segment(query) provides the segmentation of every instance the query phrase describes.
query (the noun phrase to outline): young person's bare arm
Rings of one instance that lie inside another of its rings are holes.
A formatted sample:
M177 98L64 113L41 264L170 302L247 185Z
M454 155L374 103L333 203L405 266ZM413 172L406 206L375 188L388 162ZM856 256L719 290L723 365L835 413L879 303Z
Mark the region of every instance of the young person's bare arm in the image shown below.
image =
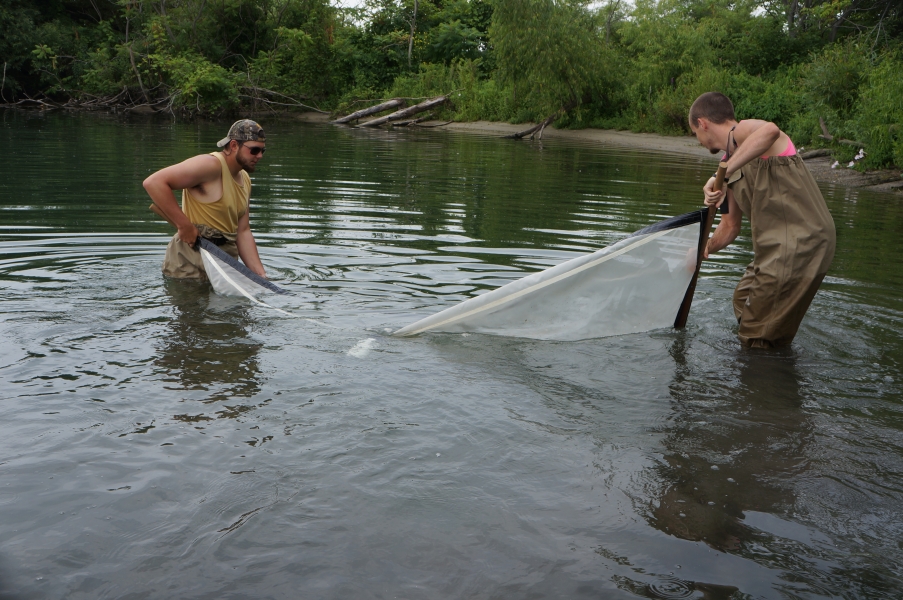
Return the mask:
M153 201L177 227L179 237L183 242L193 245L198 237L197 229L182 211L173 194L174 190L195 188L221 178L221 166L218 160L210 155L200 155L188 159L182 162L157 171L144 180L143 186Z
M733 153L728 162L726 177L729 177L743 166L755 159L772 153L769 152L781 136L782 131L773 123L761 120L748 119L738 123L733 136L739 146Z
M712 236L708 241L703 255L706 260L710 255L721 250L729 245L736 239L741 229L742 213L734 199L732 190L728 189L726 196L728 202L729 212L721 216L721 219Z
M249 215L249 210L238 220L236 244L241 259L244 264L254 272L263 277L266 277L266 273L259 256L256 241L250 228Z

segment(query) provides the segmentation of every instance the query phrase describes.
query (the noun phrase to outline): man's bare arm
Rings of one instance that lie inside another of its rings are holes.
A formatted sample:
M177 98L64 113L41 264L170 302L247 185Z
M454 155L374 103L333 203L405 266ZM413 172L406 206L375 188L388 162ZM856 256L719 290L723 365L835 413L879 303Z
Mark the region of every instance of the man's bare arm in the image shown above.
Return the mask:
M743 166L751 161L768 153L768 151L780 137L782 131L773 123L760 120L744 120L737 125L735 132L735 138L740 145L728 161L726 176L729 177Z
M727 214L722 215L721 219L713 234L707 243L704 253L704 258L708 259L710 255L723 249L733 242L741 231L742 212L734 199L732 190L728 189L727 194L727 199L729 210Z
M259 256L256 241L250 228L249 215L249 210L240 218L238 222L236 244L240 257L244 264L254 272L263 277L266 277L266 273Z
M173 194L174 190L193 188L215 180L221 177L221 167L219 162L215 157L208 155L200 155L188 159L182 162L157 171L144 180L143 186L153 201L177 227L179 237L183 242L193 245L198 237L197 229L182 211Z

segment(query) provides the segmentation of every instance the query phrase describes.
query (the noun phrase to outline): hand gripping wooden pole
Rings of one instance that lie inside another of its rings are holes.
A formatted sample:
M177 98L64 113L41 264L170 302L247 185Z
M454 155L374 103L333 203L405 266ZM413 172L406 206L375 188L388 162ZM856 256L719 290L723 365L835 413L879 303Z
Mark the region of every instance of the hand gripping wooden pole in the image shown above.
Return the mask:
M702 226L699 243L697 251L697 257L695 271L676 317L674 324L674 328L683 328L686 324L695 290L702 261L704 252L707 244L717 209L714 205L708 206L704 222ZM719 165L715 178L713 189L717 191L721 190L723 186L727 167L727 163L722 160Z

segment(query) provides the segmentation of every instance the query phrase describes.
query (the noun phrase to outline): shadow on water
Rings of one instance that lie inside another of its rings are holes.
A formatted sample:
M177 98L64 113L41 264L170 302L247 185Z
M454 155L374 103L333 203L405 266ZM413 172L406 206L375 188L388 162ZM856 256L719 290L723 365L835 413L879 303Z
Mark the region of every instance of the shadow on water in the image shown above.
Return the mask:
M240 404L233 406L226 404L230 400L240 398L252 398L261 390L261 374L258 355L264 345L249 338L248 325L250 307L243 303L215 296L206 282L181 281L165 279L164 289L174 308L175 316L169 324L169 332L164 338L156 365L170 374L163 380L168 389L175 383L179 390L204 392L205 396L200 401L205 404L216 404L219 408L215 413L217 418L234 418L254 407ZM215 418L204 414L186 414L174 415L174 419L187 422L209 421Z
M812 436L812 424L802 410L801 376L792 350L764 352L741 349L732 362L734 372L712 373L732 381L732 394L716 397L697 390L698 374L691 372L686 355L686 340L680 337L672 344L670 352L675 362L675 373L670 388L673 415L664 432L665 461L658 478L662 485L647 516L651 525L671 535L691 541L702 541L720 551L739 551L743 543L755 539L758 533L743 523L745 511L781 512L794 504L793 489L781 483L806 469L805 449Z
M707 392L687 355L688 339L680 335L668 349L674 360L675 373L669 386L672 414L662 429L663 461L654 468L651 488L635 499L637 511L652 527L682 540L701 542L715 550L748 559L782 571L802 575L806 565L797 552L812 553L806 547L788 548L784 536L793 537L794 529L805 537L794 541L805 543L820 535L776 516L791 511L795 501L793 486L789 482L806 470L806 450L813 437L813 425L803 409L803 380L793 350L765 351L741 349L725 363L733 367L707 376L729 380L728 394ZM619 587L650 598L686 598L722 599L748 597L738 587L664 577L652 582L631 580L620 576ZM822 586L817 576L802 586L812 592Z

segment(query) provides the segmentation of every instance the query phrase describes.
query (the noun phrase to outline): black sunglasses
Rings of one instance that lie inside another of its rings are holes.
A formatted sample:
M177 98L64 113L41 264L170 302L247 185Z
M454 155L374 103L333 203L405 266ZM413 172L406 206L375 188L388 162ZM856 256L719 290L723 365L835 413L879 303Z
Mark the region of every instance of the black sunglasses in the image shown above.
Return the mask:
M264 147L254 147L246 146L242 143L240 143L241 146L247 148L252 156L263 155L267 149Z

